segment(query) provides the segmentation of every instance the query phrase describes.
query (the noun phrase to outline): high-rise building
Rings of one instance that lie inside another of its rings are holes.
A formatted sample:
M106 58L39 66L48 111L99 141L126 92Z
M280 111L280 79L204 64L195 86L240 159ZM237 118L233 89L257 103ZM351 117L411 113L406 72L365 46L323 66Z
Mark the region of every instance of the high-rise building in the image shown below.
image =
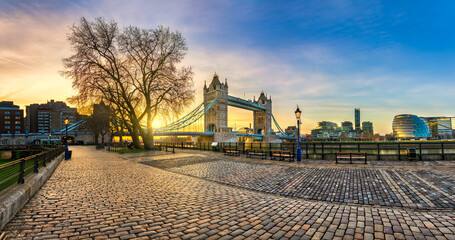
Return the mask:
M356 131L360 131L361 130L360 119L360 108L355 108L355 129Z
M24 125L24 113L23 109L21 109L11 101L4 101L0 102L0 133L10 134L15 133L23 133L25 132Z

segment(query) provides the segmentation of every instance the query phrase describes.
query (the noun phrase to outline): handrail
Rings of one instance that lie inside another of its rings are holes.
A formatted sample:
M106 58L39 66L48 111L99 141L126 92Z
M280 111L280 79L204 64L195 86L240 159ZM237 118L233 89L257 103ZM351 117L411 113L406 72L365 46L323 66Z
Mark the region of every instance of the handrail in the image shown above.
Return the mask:
M46 166L46 163L50 161L56 157L64 152L65 147L59 147L55 148L47 149L42 152L29 156L25 157L0 165L0 191L10 186L16 182L20 184L25 183L25 177L32 173L37 173L40 167Z

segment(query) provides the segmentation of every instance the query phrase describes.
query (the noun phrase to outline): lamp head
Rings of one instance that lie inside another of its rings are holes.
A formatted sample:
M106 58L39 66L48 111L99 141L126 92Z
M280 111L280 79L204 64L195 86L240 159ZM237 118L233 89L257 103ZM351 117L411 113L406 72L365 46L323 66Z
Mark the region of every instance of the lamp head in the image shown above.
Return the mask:
M295 112L296 119L299 120L300 120L301 114L301 112L298 106L297 107L297 108Z
M69 120L67 115L66 118L64 120L65 125L68 125L69 124Z

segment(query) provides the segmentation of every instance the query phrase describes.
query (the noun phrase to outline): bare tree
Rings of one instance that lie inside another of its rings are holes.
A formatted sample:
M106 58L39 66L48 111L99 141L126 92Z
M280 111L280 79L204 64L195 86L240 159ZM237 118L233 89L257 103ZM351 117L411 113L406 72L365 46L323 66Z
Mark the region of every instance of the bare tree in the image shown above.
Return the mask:
M87 105L104 98L121 118L132 135L136 147L140 146L138 135L142 137L145 146L149 148L153 146L153 129L152 122L157 116L168 117L179 113L194 100L194 93L192 81L193 73L191 67L180 67L176 66L183 60L187 49L185 41L180 32L172 32L167 28L160 26L155 29L142 29L131 26L120 30L116 22L106 21L102 18L98 18L91 22L82 17L79 24L74 24L70 29L68 40L74 51L73 55L63 60L65 70L63 72L65 76L73 80L73 86L78 92L77 96L70 97L70 101L79 105ZM142 128L145 123L146 129Z

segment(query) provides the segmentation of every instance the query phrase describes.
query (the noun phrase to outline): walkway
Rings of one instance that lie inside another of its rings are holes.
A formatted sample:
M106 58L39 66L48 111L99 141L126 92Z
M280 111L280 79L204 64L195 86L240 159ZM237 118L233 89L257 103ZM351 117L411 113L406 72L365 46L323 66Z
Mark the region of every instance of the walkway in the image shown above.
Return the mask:
M435 199L429 197L431 192L424 195L423 203L434 203L427 209L415 209L408 207L349 204L323 199L319 201L302 199L307 195L291 197L248 190L251 179L257 179L255 183L260 183L262 178L271 175L253 172L259 168L273 173L279 167L281 174L286 172L285 168L294 172L305 171L328 171L333 168L314 168L307 170L289 165L265 165L257 161L233 161L221 155L184 153L150 157L146 153L133 158L97 150L91 147L73 147L73 160L62 162L51 178L4 230L11 239L34 239L57 238L66 239L96 238L123 239L136 238L227 239L271 239L405 239L455 239L455 210L450 206L437 206ZM422 188L426 183L413 183L418 176L434 186L434 191L448 197L442 193L446 188L439 181L450 187L452 179L428 170L429 176L403 170L408 175L388 174L406 180L408 189L417 194L430 189ZM404 187L394 186L404 199L407 194ZM330 190L330 182L319 182L316 177L314 184L326 186ZM143 165L139 161L151 162L163 169ZM234 169L243 173L235 180ZM231 167L221 176L226 164ZM167 165L165 161L173 161L175 165ZM385 175L381 173L371 177L379 176L384 179ZM346 172L355 171L340 168ZM432 210L440 207L444 210ZM385 183L378 181L378 186ZM439 176L439 180L431 179ZM288 184L283 186L290 189Z

